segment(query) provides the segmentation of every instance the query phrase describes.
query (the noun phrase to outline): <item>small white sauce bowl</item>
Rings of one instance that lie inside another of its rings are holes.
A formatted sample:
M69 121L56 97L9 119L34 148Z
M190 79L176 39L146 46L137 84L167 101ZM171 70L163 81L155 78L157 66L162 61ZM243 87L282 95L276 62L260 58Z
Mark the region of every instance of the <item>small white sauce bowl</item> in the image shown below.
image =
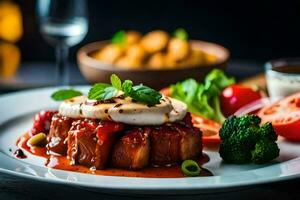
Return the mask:
M297 92L300 92L300 58L285 58L287 59L282 59L274 60L270 61L265 64L265 69L267 86L269 94L269 96L273 98L277 98L284 97ZM287 72L283 72L284 70L289 71Z

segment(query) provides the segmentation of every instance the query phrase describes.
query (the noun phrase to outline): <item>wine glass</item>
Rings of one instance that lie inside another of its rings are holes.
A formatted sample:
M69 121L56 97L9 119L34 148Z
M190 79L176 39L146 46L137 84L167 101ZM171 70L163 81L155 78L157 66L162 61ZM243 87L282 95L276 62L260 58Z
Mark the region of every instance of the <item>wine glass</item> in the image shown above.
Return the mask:
M68 56L68 52L69 48L77 44L83 40L87 33L88 29L88 13L87 9L86 0L37 0L37 15L39 19L40 26L40 30L45 40L51 45L55 47L56 51L56 55L57 85L63 86L69 85L69 77L67 65Z

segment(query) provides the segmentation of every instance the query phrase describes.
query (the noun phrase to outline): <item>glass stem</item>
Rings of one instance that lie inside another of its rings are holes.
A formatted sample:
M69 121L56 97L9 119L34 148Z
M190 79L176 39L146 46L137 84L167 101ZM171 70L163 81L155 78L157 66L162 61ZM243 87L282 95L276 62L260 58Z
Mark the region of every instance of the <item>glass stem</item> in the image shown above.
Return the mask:
M57 83L58 86L68 86L69 84L69 78L68 61L68 47L65 45L57 45L56 48L56 57Z

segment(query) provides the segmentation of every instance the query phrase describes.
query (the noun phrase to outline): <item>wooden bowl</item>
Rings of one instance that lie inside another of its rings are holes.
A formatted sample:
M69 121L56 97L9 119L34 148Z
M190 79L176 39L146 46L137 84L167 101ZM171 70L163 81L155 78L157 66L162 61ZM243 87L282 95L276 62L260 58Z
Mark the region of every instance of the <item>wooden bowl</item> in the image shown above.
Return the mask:
M224 70L226 68L227 64L230 54L228 50L220 45L208 42L197 40L190 41L193 48L198 48L207 53L216 56L216 62L212 64L208 65L187 66L185 67L170 69L125 69L119 68L113 65L105 63L91 57L91 53L96 51L100 49L110 41L103 41L90 43L86 45L79 49L77 53L77 60L80 70L83 75L88 81L92 83L101 82L110 82L110 75L113 73L117 74L122 80L129 79L133 81L136 84L142 83L146 85L155 89L160 89L175 83L183 80L187 78L193 78L199 81L202 81L206 74L213 69L216 68Z

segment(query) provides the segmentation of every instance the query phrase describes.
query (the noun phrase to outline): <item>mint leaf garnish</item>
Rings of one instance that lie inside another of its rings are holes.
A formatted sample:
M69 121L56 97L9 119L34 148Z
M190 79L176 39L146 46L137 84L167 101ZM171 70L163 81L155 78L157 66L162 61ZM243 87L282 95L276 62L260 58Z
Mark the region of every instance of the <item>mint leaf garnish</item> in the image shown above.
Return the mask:
M144 84L140 84L132 87L132 91L130 92L130 96L135 100L139 102L145 103L151 105L153 105L158 104L162 96L161 95L161 94L153 89L143 85Z
M102 83L98 83L94 85L93 86L90 90L88 94L88 98L91 99L98 100L98 101L110 99L117 96L119 93L119 91L123 92L125 96L128 96L139 102L147 104L152 105L158 104L161 98L162 97L160 93L153 89L142 84L133 86L133 82L130 80L125 80L122 85L122 82L118 76L114 74L112 74L110 78L111 80L111 86L110 84Z
M112 74L110 78L112 86L119 90L122 90L122 83L120 79L116 74Z
M130 94L132 90L133 82L130 80L125 80L122 85L122 89L125 95L126 96L130 96Z
M107 95L103 94L107 91L105 89L109 87L113 87L109 84L103 83L97 83L93 85L88 94L88 98L91 99L98 100L100 101L105 99L103 97Z
M51 95L51 98L56 101L61 101L72 98L72 97L81 96L82 94L81 92L73 89L62 89L60 90L59 90L55 92Z

